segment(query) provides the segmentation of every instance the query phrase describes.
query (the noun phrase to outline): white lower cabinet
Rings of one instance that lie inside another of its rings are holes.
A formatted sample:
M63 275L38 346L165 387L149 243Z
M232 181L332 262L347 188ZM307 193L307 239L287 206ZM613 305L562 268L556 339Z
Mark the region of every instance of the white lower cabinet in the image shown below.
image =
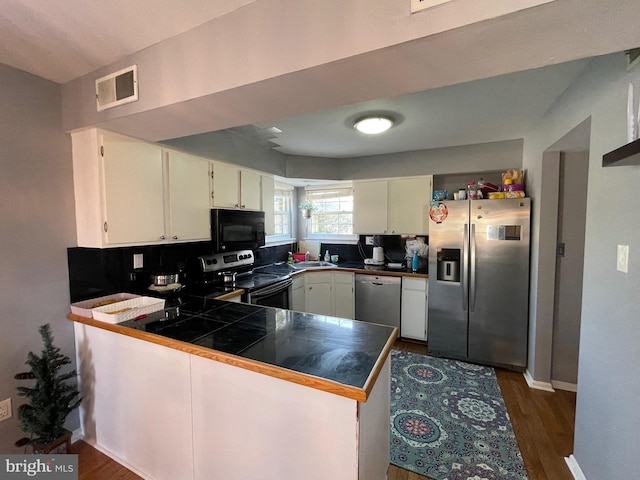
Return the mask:
M322 315L333 315L331 292L332 272L315 272L308 272L305 274L306 286L306 312Z
M404 338L427 341L428 312L428 279L403 277L402 281L401 302L401 323L400 336Z
M292 291L291 310L350 319L354 318L355 305L354 288L354 274L350 272L320 271L313 271L296 275L293 279Z
M305 312L305 274L298 274L292 278L292 292L290 309L296 311Z
M350 272L333 272L333 294L334 316L344 318L353 319L354 317L355 306L354 285L354 274Z

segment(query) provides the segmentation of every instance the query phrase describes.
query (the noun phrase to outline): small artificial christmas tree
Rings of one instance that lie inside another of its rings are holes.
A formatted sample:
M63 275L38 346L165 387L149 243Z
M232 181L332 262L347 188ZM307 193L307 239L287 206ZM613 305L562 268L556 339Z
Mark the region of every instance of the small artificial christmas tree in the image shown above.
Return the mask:
M17 408L22 430L26 433L32 434L30 439L25 438L15 442L17 446L49 444L62 436L65 432L63 425L68 414L80 404L79 392L76 387L66 382L77 375L75 370L62 374L58 370L63 366L71 363L70 358L60 353L60 348L53 346L53 338L49 324L45 324L38 329L45 345L40 357L29 351L26 363L31 367L31 371L14 375L16 379L35 379L36 383L32 388L26 387L18 387L18 395L28 398L29 403L21 405Z

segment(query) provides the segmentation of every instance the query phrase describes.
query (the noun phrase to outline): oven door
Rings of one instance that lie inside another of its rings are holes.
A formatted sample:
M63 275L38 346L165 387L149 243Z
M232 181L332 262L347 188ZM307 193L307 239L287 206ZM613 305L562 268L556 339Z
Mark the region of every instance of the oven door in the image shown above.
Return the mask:
M253 290L246 294L247 298L243 301L257 305L275 307L285 309L290 309L291 301L292 281L290 278L258 289Z

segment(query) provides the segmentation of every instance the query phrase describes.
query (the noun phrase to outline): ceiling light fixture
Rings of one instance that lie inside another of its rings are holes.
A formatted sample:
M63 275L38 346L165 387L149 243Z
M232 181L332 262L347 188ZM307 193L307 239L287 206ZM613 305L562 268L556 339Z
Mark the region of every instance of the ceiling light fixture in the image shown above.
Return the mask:
M385 117L366 117L359 120L354 124L354 128L359 131L366 134L370 134L370 135L383 133L392 127L394 123L392 119Z

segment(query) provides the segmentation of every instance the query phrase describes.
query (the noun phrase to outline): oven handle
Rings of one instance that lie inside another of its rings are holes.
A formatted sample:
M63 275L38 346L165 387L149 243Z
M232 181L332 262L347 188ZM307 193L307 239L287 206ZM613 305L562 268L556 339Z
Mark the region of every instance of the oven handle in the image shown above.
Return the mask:
M255 300L269 296L287 290L292 284L291 278L286 280L280 281L275 284L264 287L250 292L251 299Z

